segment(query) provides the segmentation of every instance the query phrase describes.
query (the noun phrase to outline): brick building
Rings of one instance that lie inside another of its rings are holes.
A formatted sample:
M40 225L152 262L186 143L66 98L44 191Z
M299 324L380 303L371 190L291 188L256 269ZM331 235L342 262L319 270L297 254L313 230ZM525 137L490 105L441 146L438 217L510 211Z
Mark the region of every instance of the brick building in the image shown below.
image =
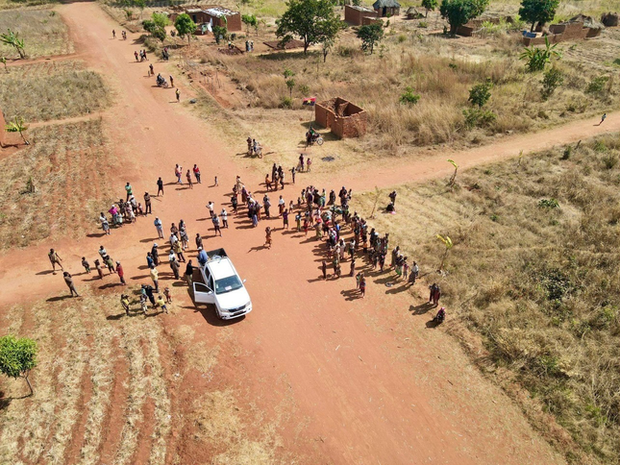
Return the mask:
M365 110L339 97L315 104L315 120L317 124L330 129L332 133L341 138L359 137L364 135L366 131L367 119L367 114Z
M370 8L361 6L349 5L345 5L344 10L344 21L354 26L359 26L369 24L373 20L375 20L378 16L377 12Z
M241 14L239 13L220 6L209 6L204 8L198 8L188 9L185 11L198 26L197 33L205 33L206 29L206 25L210 23L214 26L226 27L229 32L237 32L242 30Z

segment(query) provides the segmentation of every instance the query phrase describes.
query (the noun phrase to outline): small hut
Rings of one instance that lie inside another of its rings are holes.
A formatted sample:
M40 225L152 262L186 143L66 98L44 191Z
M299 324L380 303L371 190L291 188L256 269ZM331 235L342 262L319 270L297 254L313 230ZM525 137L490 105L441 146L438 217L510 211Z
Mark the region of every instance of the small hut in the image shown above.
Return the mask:
M375 0L377 1L373 4L373 8L377 14L381 17L392 16L396 16L400 14L400 4L395 0Z

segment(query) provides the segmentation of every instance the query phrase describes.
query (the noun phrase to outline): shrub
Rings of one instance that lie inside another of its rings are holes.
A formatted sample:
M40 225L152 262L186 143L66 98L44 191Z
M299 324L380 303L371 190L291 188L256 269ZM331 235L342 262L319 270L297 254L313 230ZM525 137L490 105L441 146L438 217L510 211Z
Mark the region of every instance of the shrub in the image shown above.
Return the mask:
M538 202L538 206L541 208L545 208L552 209L559 208L559 204L557 200L553 198L549 198L551 199L543 199Z
M487 103L491 96L490 90L492 87L492 83L488 80L484 83L478 84L474 86L470 89L468 101L472 103L472 105L477 105L480 109Z
M593 79L588 85L586 89L586 93L593 94L597 94L601 96L605 93L606 89L606 84L609 80L609 76L600 76Z
M546 101L554 92L558 87L562 85L564 81L564 77L563 73L556 68L552 67L544 73L542 83L543 86L541 92L542 99Z
M465 119L465 126L469 129L476 127L483 127L490 126L497 118L496 114L489 110L483 110L479 108L471 108L463 110L463 112Z
M281 101L280 107L283 108L292 108L293 103L293 99L290 97L283 97Z
M605 157L602 159L604 167L608 170L610 170L614 168L618 163L618 157L614 155L609 155Z
M411 87L407 87L404 93L400 96L399 100L401 104L409 104L413 105L417 103L420 99L420 95L415 93L413 88Z

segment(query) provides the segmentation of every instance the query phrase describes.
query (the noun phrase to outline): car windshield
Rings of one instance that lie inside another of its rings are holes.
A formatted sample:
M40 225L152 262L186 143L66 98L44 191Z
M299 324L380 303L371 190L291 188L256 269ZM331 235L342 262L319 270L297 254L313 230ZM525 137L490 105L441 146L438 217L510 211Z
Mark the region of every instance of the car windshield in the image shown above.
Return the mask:
M242 284L238 276L234 275L221 279L215 281L215 294L221 294L232 291L236 290L242 287Z

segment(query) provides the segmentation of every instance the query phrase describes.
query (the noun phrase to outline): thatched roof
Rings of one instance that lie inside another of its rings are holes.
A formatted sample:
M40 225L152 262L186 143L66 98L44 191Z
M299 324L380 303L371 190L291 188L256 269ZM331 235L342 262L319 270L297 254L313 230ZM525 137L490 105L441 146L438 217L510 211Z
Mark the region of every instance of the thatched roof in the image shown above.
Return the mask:
M401 5L395 0L377 0L373 5L374 10L375 9L388 8L400 8Z

